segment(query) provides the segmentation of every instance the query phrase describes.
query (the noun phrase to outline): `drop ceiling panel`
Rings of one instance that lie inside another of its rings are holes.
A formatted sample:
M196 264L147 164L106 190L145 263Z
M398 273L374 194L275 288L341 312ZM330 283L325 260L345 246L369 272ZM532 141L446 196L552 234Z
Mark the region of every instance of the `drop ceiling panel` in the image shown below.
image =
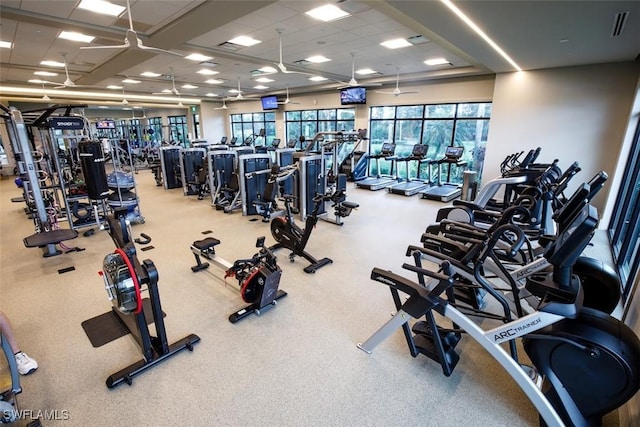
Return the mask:
M78 1L74 0L57 0L53 1L49 0L29 0L27 1L22 1L21 4L20 9L61 18L69 18Z

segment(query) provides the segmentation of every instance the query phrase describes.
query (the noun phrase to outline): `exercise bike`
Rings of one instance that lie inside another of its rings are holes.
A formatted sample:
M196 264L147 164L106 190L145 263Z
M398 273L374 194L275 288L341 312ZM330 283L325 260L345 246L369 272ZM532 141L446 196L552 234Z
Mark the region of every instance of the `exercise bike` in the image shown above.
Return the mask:
M320 268L333 262L330 258L317 259L305 251L310 235L318 220L318 213L321 205L325 200L323 195L319 194L313 198L314 208L310 215L307 216L305 222L305 228L301 229L294 221L291 207L291 203L295 197L291 195L283 195L285 207L285 216L273 218L270 227L272 235L277 243L269 248L272 251L282 248L291 250L289 257L290 262L294 262L295 256L301 256L311 263L302 270L307 273L314 273Z

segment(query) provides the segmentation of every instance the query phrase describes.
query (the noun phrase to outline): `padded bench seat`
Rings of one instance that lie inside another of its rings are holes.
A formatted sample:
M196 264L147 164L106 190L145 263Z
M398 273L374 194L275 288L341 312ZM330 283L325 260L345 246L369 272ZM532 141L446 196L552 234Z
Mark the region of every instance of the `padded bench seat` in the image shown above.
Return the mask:
M74 239L78 236L77 231L70 229L60 229L51 231L36 233L23 239L25 246L29 248L34 247L42 247L51 244L56 244L63 241Z
M195 241L193 242L192 246L198 250L202 251L206 251L208 249L212 248L221 243L218 239L211 237L209 237L204 239Z

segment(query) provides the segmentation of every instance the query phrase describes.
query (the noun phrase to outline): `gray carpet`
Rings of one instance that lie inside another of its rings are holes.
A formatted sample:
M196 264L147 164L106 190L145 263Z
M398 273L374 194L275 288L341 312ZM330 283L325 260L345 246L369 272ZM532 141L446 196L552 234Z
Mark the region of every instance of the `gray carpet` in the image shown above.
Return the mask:
M46 421L46 425L95 425L180 426L184 425L253 426L271 425L294 426L439 426L480 425L491 426L538 425L538 415L518 387L479 346L467 339L458 345L463 357L452 376L444 377L438 364L424 357L411 358L400 331L369 355L355 348L388 319L394 308L387 287L368 279L374 265L400 272L407 244L418 244L423 228L433 220L441 203L378 192L349 188L348 199L361 205L346 221L343 227L320 221L312 234L307 250L316 257L330 256L335 262L313 274L304 274L305 259L289 264L285 250L278 253L283 275L280 287L290 294L264 316L251 316L232 326L226 317L243 304L236 290L221 281L221 271L214 268L193 274L194 258L188 247L207 230L222 241L217 254L230 261L253 255L256 236L267 235L267 243L274 243L267 225L236 213L227 214L214 210L206 200L183 196L181 189L167 191L155 186L151 173L143 170L136 176L145 223L133 226L134 235L144 232L152 237L153 250L139 253L139 259L153 259L159 271L162 302L170 343L192 332L202 337L192 353L184 352L134 379L133 385L109 390L105 385L106 377L141 358L135 342L127 336L99 348L93 348L80 323L111 309L99 272L103 257L115 248L106 231L69 242L87 250L43 259L39 249L25 249L22 238L33 233L33 224L23 215L23 205L9 200L21 194L10 179L0 180L0 296L3 310L11 318L22 349L38 360L41 369L23 380L22 409L57 411L64 420ZM76 270L58 275L58 269L73 266Z

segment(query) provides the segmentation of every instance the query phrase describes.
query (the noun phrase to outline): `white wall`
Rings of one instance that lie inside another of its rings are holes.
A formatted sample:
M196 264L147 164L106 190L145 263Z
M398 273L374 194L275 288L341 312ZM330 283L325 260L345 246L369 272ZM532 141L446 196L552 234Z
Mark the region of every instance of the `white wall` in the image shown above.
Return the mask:
M491 178L490 171L494 171L497 177L500 162L510 153L537 147L543 147L539 161L550 162L557 157L563 169L576 160L581 164L582 172L572 182L574 186L589 179L601 169L613 176L621 149L627 122L633 103L640 67L638 63L617 63L502 74L496 76L493 106L484 169L484 181ZM594 201L594 205L601 211L610 189L608 184Z

